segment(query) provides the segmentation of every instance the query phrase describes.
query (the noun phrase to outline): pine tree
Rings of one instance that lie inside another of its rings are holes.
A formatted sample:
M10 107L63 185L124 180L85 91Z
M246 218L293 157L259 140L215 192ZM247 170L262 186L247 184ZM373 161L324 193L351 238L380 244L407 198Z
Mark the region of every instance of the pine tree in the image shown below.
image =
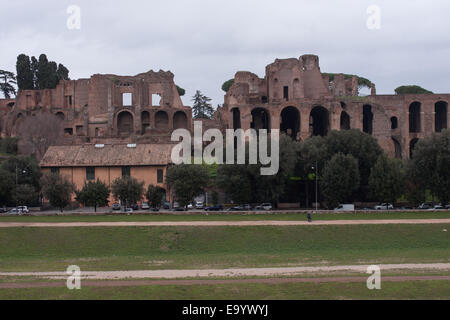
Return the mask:
M15 75L11 72L3 70L0 70L0 91L4 93L3 94L6 99L10 99L12 94L16 96L16 90L14 86L17 84Z
M194 118L199 119L211 119L212 116L214 112L213 106L209 103L211 99L204 95L203 95L198 89L192 99L194 102L192 109L194 117Z

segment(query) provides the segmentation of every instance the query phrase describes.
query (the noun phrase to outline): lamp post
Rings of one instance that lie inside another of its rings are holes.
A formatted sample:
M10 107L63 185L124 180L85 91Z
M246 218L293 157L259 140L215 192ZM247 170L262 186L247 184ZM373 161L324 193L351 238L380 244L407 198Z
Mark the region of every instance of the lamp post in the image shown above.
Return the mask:
M313 170L315 170L315 211L317 214L318 206L318 188L317 171L317 166L318 168L317 159L315 162L315 166L312 167Z
M18 190L17 192L18 186L18 165L16 161L15 168L15 177L16 175L15 184L15 195L16 201L15 199L16 204L15 209L16 207L16 211L18 214ZM30 166L28 164L25 169L22 169L22 174L23 174L27 173L26 169Z

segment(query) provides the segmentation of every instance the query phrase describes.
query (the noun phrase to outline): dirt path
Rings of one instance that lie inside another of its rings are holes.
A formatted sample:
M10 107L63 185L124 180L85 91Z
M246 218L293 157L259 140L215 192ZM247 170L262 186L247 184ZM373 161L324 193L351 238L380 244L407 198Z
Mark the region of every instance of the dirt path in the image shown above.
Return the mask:
M236 279L214 280L135 280L103 281L96 281L88 280L81 283L81 287L118 287L139 286L162 285L210 285L229 284L252 283L277 284L290 283L318 283L341 282L347 283L352 282L358 282L362 283L366 282L367 277L321 277L319 278L275 278L253 279ZM0 289L36 288L51 287L66 287L66 281L60 282L32 282L10 283L0 283ZM418 281L450 281L450 276L385 276L381 278L385 282Z
M311 222L303 221L272 221L268 220L252 221L152 221L130 222L44 222L0 222L0 228L17 227L114 227L139 226L143 227L148 226L284 226L329 225L368 225L391 224L446 224L450 223L450 219L376 219L372 220L319 220Z
M84 279L110 280L115 279L143 279L147 278L160 279L171 279L209 277L234 277L257 276L273 277L274 276L293 276L301 274L316 273L339 272L355 272L366 273L368 265L343 265L339 266L322 266L300 267L255 268L241 268L219 269L192 269L160 270L139 270L117 271L85 271L81 270L81 278ZM432 264L380 264L379 266L381 271L394 270L450 270L450 263L434 263ZM13 277L30 276L49 279L67 279L67 272L0 272L0 276L6 277L7 276Z

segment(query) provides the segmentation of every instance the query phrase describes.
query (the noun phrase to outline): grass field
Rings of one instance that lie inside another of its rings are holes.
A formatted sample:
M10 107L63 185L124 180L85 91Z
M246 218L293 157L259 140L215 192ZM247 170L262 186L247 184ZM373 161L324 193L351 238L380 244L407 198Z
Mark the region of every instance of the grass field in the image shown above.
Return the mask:
M240 227L94 227L66 228L0 228L0 271L64 271L68 265L75 264L80 266L82 270L178 269L201 268L258 267L328 264L326 265L349 264L450 262L450 234L443 229L450 229L450 224L419 225L369 225L317 226L276 226Z
M186 300L193 299L250 299L254 300L267 299L389 299L450 299L449 282L431 281L409 281L407 282L382 282L382 290L368 290L365 283L296 283L274 284L231 284L209 285L134 286L128 287L83 287L79 290L69 290L65 288L38 288L16 289L0 289L0 299L165 299L169 300L178 299Z
M306 220L306 213L261 213L257 214L217 213L211 212L207 214L194 214L190 213L182 214L136 214L128 216L126 215L99 215L93 216L81 215L59 216L0 216L0 222L91 222L138 221L216 221L220 220L233 221L270 220ZM319 213L311 215L314 220L342 220L381 219L426 219L431 218L435 219L442 218L450 218L450 211L444 211L416 212L412 211L402 212L401 211L381 212L374 211L372 212L344 213Z

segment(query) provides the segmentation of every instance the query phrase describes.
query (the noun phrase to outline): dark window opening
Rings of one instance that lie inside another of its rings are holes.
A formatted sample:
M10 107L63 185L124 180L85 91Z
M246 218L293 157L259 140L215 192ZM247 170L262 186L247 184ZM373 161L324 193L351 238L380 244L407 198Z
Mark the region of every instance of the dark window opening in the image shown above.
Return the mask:
M409 132L414 133L420 132L421 128L421 114L420 116L421 110L421 104L418 102L414 102L410 105L409 110Z
M64 131L65 134L68 135L73 135L73 128L65 128Z
M150 116L149 112L145 111L144 110L141 114L141 134L144 135L148 127L149 128L150 126Z
M242 128L241 127L240 114L240 110L238 108L234 108L232 109L233 117L233 128L234 130Z
M159 129L163 129L168 128L168 114L164 111L158 111L155 115L155 127Z
M270 118L269 113L264 109L260 108L256 108L251 112L252 116L251 128L256 129L254 130L265 129L270 130Z
M158 169L157 172L157 183L163 183L163 171L162 169Z
M282 110L281 115L280 131L285 133L291 137L291 138L296 139L299 131L300 131L300 115L298 109L294 107L287 107Z
M59 175L59 168L57 167L52 167L51 169L51 173L58 173Z
M350 116L344 111L341 112L340 123L340 129L343 130L349 130L350 128Z
M437 132L441 132L442 130L447 128L447 113L448 105L445 101L440 101L435 104L435 131Z
M173 123L174 129L183 128L187 129L187 117L185 113L181 111L177 111L174 115L173 119Z
M86 180L95 180L95 167L87 167L86 170Z
M117 126L119 135L128 135L132 133L133 131L133 117L131 113L127 112L122 112L118 115L117 120Z
M326 136L328 132L329 128L329 115L328 110L321 106L317 106L312 109L310 115L310 132L311 132L313 136L319 135L322 136Z
M372 107L369 105L364 105L363 108L363 132L370 134L372 134L373 128L373 118Z
M261 101L263 103L267 103L268 101L268 100L267 96L262 96Z
M80 135L78 136L84 135L83 128L83 126L76 126L76 131L77 135Z
M283 95L284 99L289 100L289 88L288 86L284 86L283 89Z
M122 177L130 177L131 175L131 168L128 166L124 167L122 167Z
M391 129L397 129L398 127L398 121L397 117L391 117Z

